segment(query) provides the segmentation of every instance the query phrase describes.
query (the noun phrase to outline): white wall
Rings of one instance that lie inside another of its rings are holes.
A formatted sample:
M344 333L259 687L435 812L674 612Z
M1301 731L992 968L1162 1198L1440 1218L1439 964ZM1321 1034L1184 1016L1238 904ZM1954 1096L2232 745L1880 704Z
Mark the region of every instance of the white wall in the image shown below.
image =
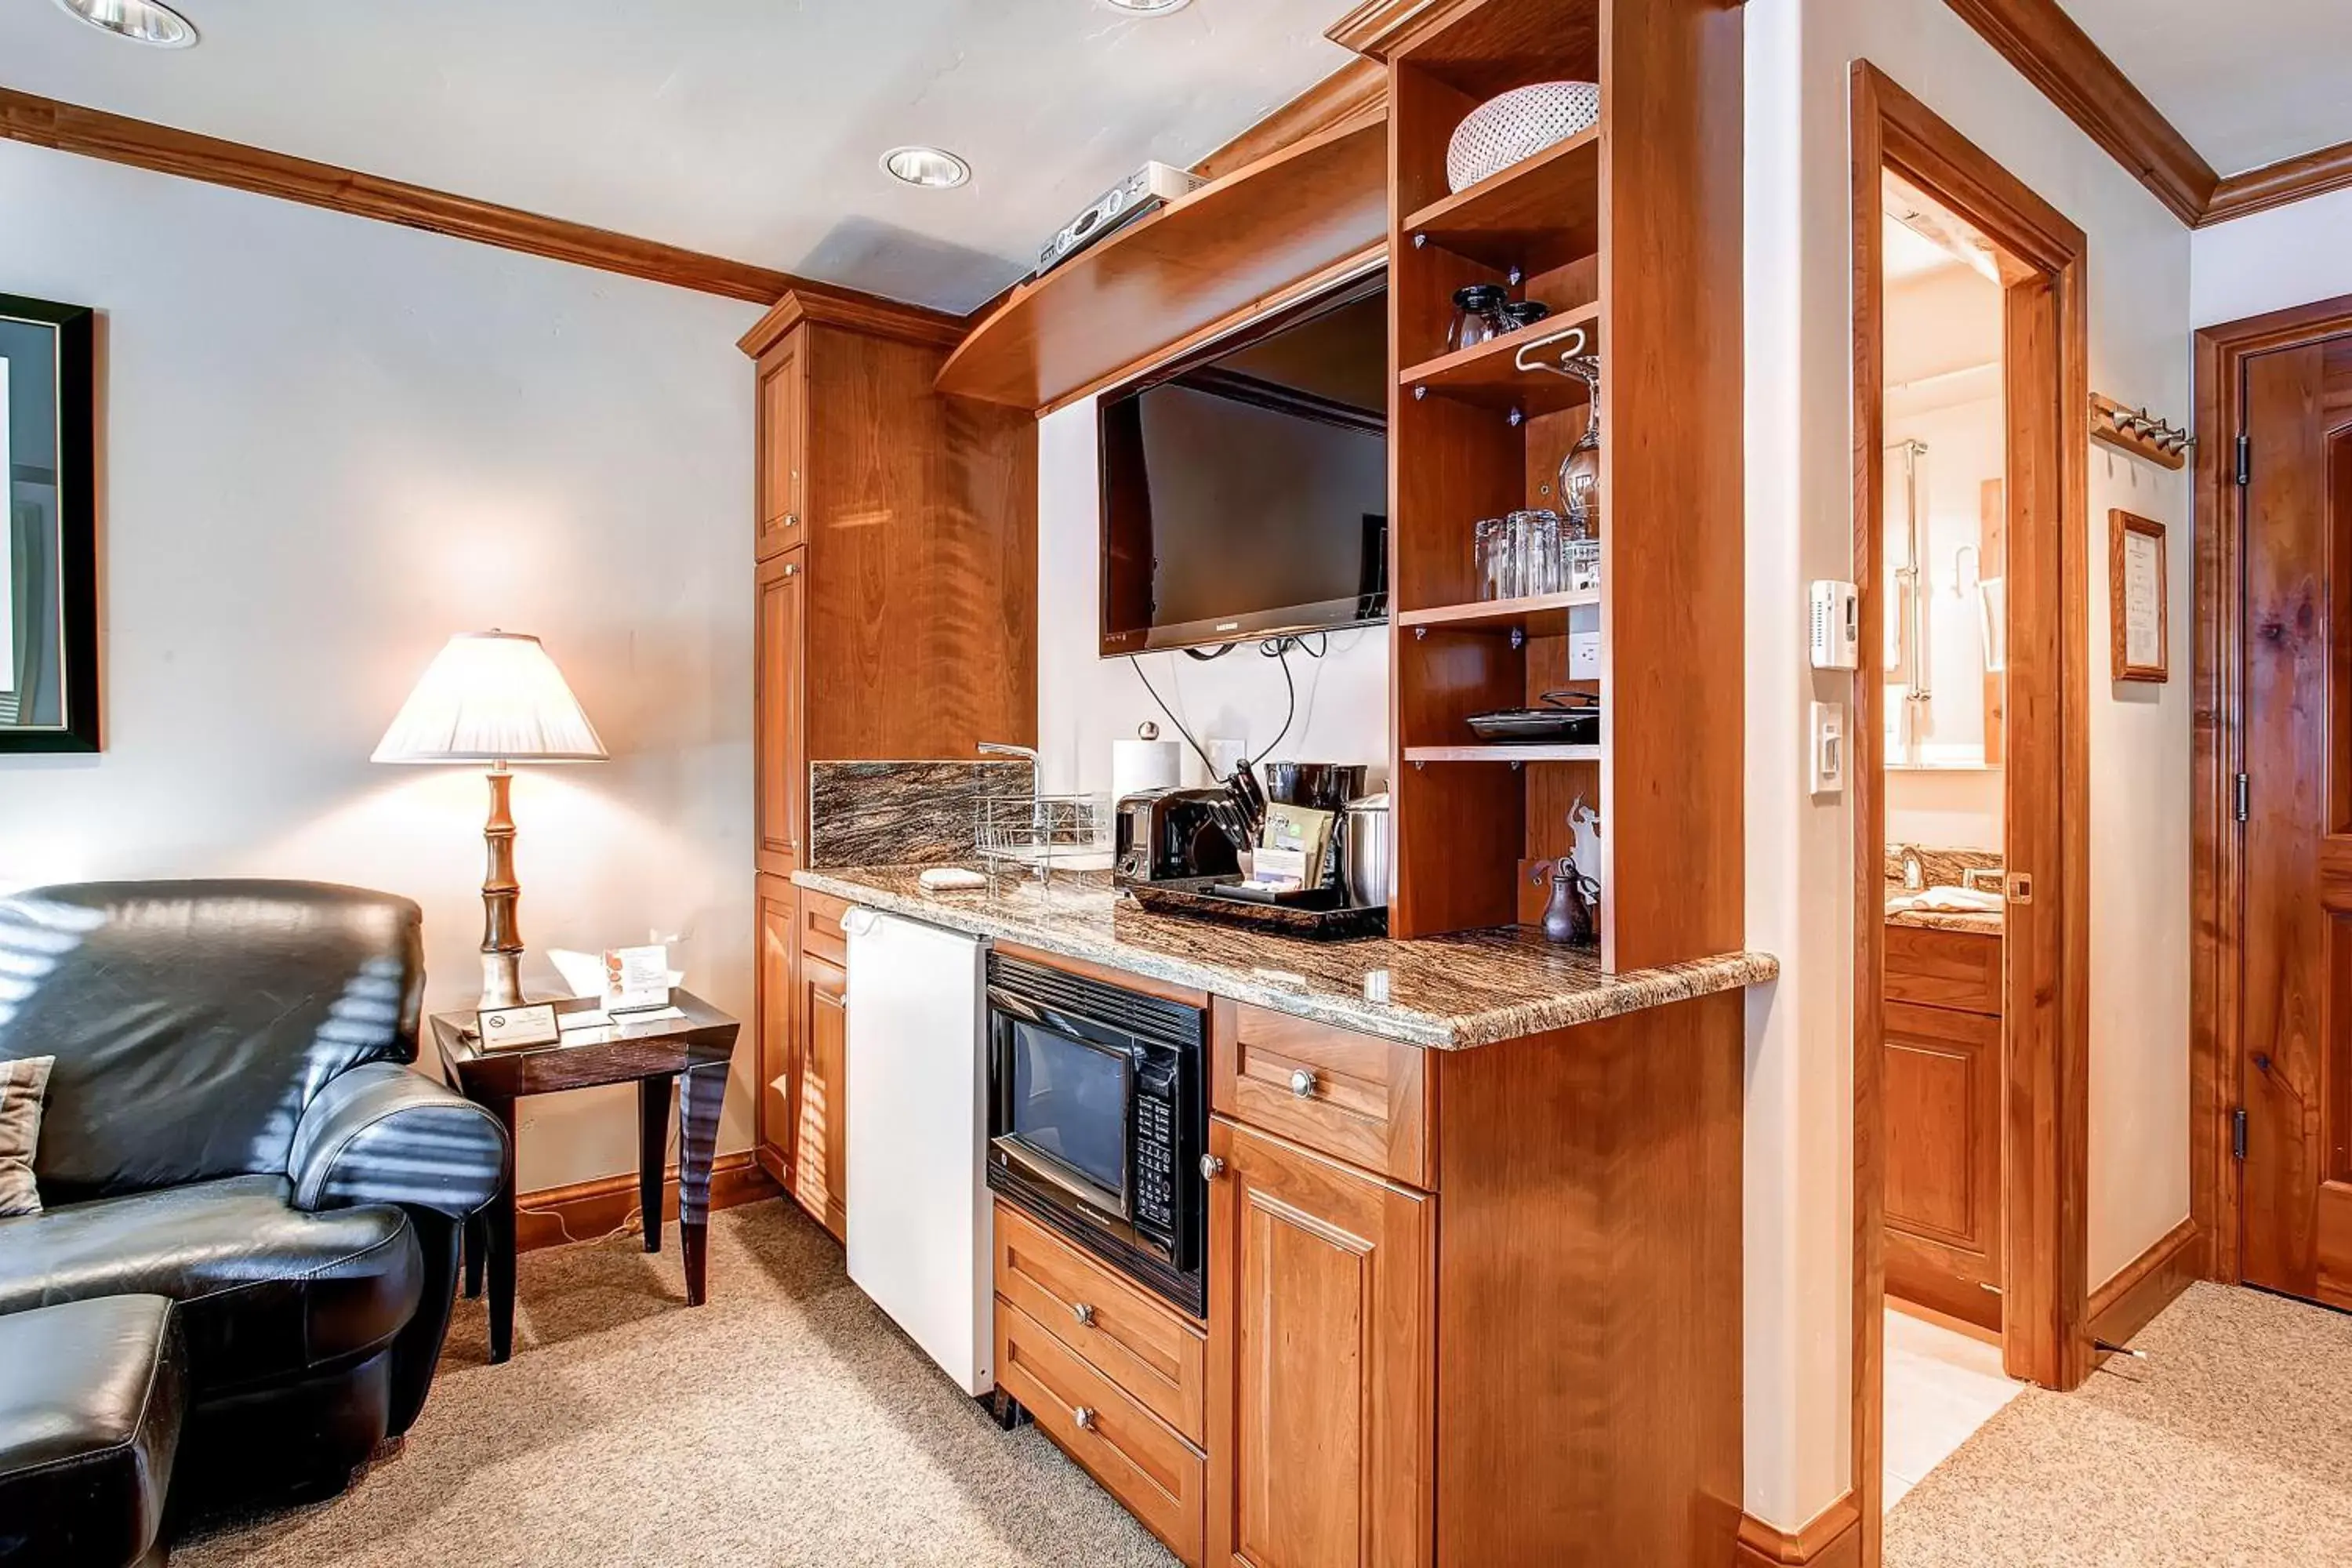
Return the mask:
M1805 702L1844 700L1843 679L1805 668L1802 616L1807 579L1851 576L1850 62L1869 58L2086 230L2093 381L2095 389L2185 418L2189 405L2189 242L2178 222L1937 0L1754 0L1748 6L1747 172L1748 942L1781 958L1781 980L1751 998L1747 1177L1747 1508L1778 1525L1801 1525L1849 1487L1852 841L1846 804L1805 794ZM2091 461L2092 792L2090 1273L2101 1282L2187 1214L2187 1017L2189 533L2188 481L2095 447ZM2124 505L2169 525L2175 677L2168 686L2120 692L2105 679L2106 512Z
M1099 535L1097 424L1094 400L1087 399L1045 416L1039 427L1039 742L1045 788L1108 790L1112 742L1135 737L1139 723L1152 720L1167 740L1178 738L1125 658L1099 658ZM1290 655L1299 716L1273 758L1370 764L1376 779L1384 774L1387 752L1388 649L1386 628L1363 628L1332 634L1325 658ZM1274 742L1286 707L1281 672L1247 644L1211 664L1173 652L1141 656L1139 662L1157 691L1204 745L1212 736L1239 741L1254 755ZM1206 783L1205 768L1187 751L1185 783Z
M751 1004L751 402L748 367L733 345L755 308L166 176L0 142L0 289L98 307L101 324L104 752L89 757L0 757L0 883L147 876L280 876L352 882L405 893L425 908L430 1007L456 1007L478 991L484 784L474 770L374 766L366 759L413 681L451 632L497 626L541 635L614 754L606 763L523 771L514 788L527 984L554 979L541 955L550 944L593 948L684 930L689 985L748 1020ZM529 1189L634 1169L633 1102L623 1089L526 1100L520 1176ZM748 1147L752 1105L746 1040L720 1146Z
M2352 293L2352 190L2341 190L2196 231L2191 237L2192 325L2201 328Z

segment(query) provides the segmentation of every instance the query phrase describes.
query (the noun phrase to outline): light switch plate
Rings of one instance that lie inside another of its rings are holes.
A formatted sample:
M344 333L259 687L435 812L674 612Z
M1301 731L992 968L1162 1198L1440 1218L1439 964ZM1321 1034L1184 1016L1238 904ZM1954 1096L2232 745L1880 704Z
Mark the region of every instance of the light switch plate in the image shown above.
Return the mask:
M1811 704L1809 769L1811 793L1816 795L1843 795L1847 760L1847 743L1844 704L1815 701Z

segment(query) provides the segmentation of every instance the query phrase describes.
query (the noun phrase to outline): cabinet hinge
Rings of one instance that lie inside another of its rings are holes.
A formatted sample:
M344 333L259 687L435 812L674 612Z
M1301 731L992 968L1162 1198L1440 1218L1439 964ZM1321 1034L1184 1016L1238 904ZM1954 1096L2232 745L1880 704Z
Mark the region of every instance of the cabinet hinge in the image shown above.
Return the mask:
M2236 458L2235 483L2241 487L2248 486L2251 479L2251 439L2246 433L2239 433L2235 441Z
M2243 1107L2235 1110L2232 1114L2231 1146L2233 1158L2242 1162L2247 1157L2248 1115Z
M2234 790L2234 806L2235 819L2241 823L2248 822L2250 816L2250 782L2248 773L2241 773L2235 776Z

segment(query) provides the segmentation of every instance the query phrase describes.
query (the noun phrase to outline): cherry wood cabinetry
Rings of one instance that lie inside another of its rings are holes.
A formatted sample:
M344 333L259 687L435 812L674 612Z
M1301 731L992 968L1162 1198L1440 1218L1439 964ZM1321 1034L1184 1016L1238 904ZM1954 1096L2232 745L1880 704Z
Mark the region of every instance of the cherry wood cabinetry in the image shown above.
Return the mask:
M1220 1117L1211 1124L1210 1152L1225 1166L1211 1185L1209 1563L1262 1568L1412 1568L1431 1563L1434 1200Z
M2000 1001L2002 965L2000 936L1890 925L1886 930L1883 1016L1882 1099L1886 1131L1884 1215L1886 1290L1894 1296L1998 1332L2002 1325L2003 1238L2001 1164L2004 1059Z
M981 740L1034 742L1035 721L1035 434L1026 414L935 393L932 382L961 331L952 317L876 300L788 293L740 343L756 363L757 465L751 554L756 606L754 870L779 878L809 864L808 770L812 762L968 757ZM760 904L763 1032L758 1135L760 1162L836 1234L846 1214L841 1178L839 1093L845 1026L843 946L835 921L830 944L794 917L776 926L786 898L762 888Z

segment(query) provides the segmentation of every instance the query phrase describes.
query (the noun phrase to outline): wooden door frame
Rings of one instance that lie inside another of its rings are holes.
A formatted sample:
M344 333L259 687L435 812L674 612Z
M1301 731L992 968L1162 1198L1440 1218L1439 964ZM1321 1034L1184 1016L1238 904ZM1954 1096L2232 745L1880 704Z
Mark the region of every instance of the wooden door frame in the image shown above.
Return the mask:
M1882 1516L1885 1157L1882 1069L1885 848L1879 571L1884 531L1883 174L1891 169L1970 222L2048 287L2033 293L2052 341L2037 358L2055 364L2056 386L2042 384L2015 351L2028 295L2008 289L2007 322L2011 738L2005 767L2042 773L2037 821L2004 823L2009 867L2035 878L2033 914L2011 920L2004 942L2004 1359L2011 1374L2069 1389L2087 1375L2087 1128L2088 806L2087 652L2089 405L2085 237L2082 231L1866 59L1852 69L1852 209L1853 259L1853 571L1861 594L1861 652L1848 723L1854 860L1853 1479L1865 1566L1879 1562ZM2018 997L2046 990L2056 995L2056 1039L2041 1041L2018 1025ZM2057 528L2055 584L2030 579L2050 557L2052 527ZM2020 681L2042 668L2052 681Z
M2198 330L2195 335L2196 464L2193 505L2195 632L2193 704L2190 1074L2191 1219L2204 1245L2192 1258L2201 1276L2234 1284L2242 1280L2242 1170L2234 1155L2231 1116L2242 1101L2242 836L2235 830L2234 780L2242 764L2242 493L2236 483L2236 441L2243 427L2243 368L2249 357L2352 333L2352 294Z

